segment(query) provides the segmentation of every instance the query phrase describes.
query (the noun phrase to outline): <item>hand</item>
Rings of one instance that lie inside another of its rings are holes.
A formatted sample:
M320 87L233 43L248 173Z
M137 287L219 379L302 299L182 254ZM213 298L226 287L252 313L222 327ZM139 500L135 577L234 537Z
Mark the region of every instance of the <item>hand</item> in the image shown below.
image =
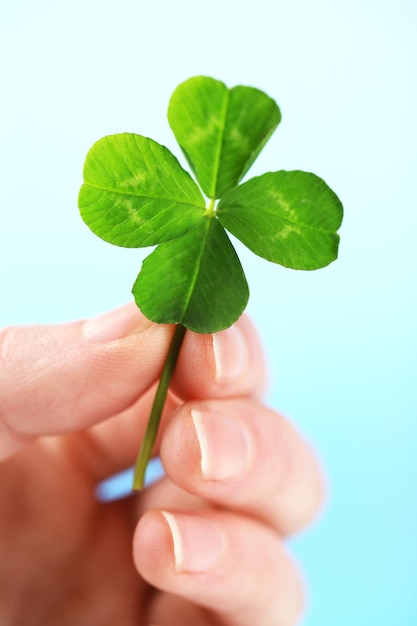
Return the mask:
M283 536L302 528L317 512L322 495L322 483L317 463L307 444L287 421L260 403L265 378L264 364L256 333L245 316L235 326L212 337L186 333L156 446L168 476L139 495L108 503L98 501L94 492L99 481L133 464L146 425L153 392L174 328L150 323L133 304L90 321L57 326L11 328L0 333L0 613L0 623L6 626L23 625L154 626L294 626L302 610L303 594L299 575L284 547Z

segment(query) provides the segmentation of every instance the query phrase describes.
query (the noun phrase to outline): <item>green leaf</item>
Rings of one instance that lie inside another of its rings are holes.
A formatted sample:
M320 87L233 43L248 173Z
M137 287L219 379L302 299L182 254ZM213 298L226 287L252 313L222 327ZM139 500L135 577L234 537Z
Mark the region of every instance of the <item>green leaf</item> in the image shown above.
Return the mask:
M125 133L105 137L94 144L87 155L84 167L84 182L79 193L79 206L82 218L94 233L106 241L123 247L138 247L154 245L183 235L197 224L205 207L205 201L198 187L189 174L181 166L176 158L167 148L148 138L133 134Z
M250 249L259 256L289 268L307 270L317 269L325 266L337 258L339 238L336 232L341 224L343 213L342 205L337 196L322 179L313 174L300 171L280 171L255 177L227 193L218 204L217 215L222 225L238 238Z
M213 333L231 326L240 316L246 307L249 295L248 288L242 267L234 249L223 228L217 219L207 214L200 222L198 226L181 238L162 244L146 258L132 290L137 304L146 317L158 323L172 323L181 324L193 331L203 333Z
M279 123L281 118L280 110L274 100L261 91L252 87L238 86L230 89L222 82L208 77L200 76L190 79L179 85L172 95L168 110L168 119L172 129L204 193L210 198L218 198L238 184L248 170Z

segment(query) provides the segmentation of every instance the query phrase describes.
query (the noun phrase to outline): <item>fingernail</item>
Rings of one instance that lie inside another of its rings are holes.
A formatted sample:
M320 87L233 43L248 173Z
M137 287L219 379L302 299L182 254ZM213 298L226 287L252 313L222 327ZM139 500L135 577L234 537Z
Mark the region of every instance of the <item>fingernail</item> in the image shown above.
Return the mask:
M212 411L202 411L192 410L191 413L201 452L201 471L203 479L216 481L229 479L241 473L249 461L249 435L238 420L225 414Z
M83 333L86 339L93 343L105 343L120 339L136 332L141 332L150 326L152 322L145 318L134 302L112 311L102 314L86 321L83 326Z
M213 339L213 348L215 364L215 381L220 385L224 385L236 380L247 370L249 358L247 344L245 339L238 327L233 326L225 330L218 332L212 335Z
M161 511L170 529L173 542L174 551L175 567L178 572L189 573L203 573L213 568L219 560L224 550L224 538L218 527L210 520L191 515L174 514L165 511Z

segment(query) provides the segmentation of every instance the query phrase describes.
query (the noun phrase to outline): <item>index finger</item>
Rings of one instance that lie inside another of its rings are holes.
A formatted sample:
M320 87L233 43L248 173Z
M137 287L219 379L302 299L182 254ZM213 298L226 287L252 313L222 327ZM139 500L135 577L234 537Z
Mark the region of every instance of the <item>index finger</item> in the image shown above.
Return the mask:
M215 398L241 396L259 397L264 393L267 375L263 351L256 331L248 316L244 315L231 327L211 335L204 335L187 331L172 382L172 390L185 400L194 399Z

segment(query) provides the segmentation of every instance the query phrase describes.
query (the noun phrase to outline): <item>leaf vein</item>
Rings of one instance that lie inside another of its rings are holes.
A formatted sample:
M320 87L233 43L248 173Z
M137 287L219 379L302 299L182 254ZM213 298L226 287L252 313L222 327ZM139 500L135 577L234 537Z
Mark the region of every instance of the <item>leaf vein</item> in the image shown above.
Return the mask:
M145 198L151 201L155 200L159 201L160 200L168 201L194 207L200 209L204 209L204 201L200 204L182 199L160 196L136 193L131 191L123 191L119 188L111 188L105 187L101 185L95 185L90 182L84 182L84 186L94 189L111 194L125 196L128 198ZM91 204L95 204L92 201Z

